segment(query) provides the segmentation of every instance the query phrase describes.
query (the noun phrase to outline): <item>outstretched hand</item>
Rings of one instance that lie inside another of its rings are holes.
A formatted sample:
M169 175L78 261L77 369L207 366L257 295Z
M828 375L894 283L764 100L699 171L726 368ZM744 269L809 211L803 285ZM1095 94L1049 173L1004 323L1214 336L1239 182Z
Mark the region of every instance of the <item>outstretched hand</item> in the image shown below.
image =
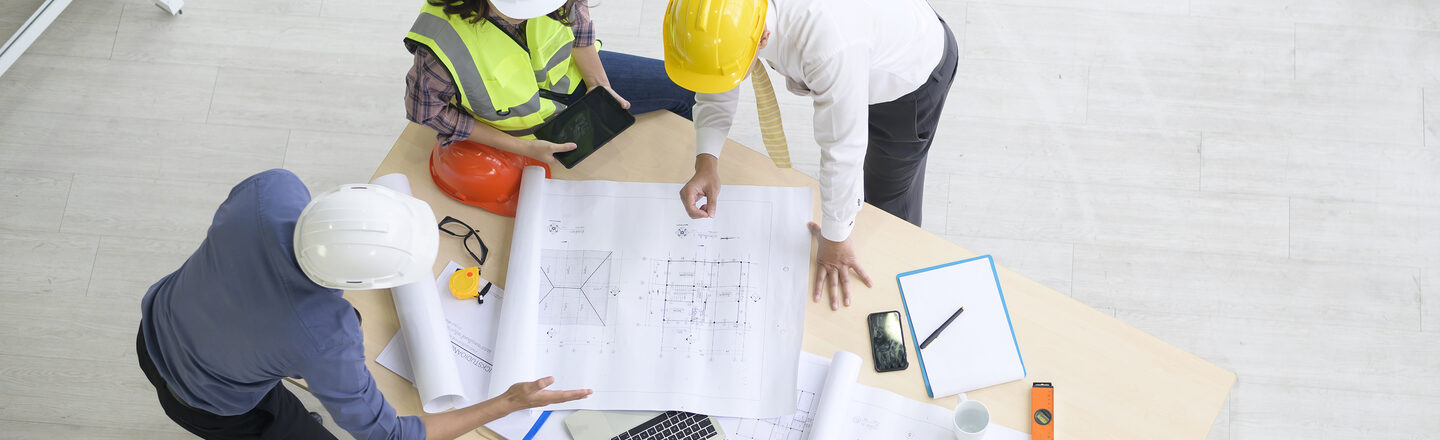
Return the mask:
M821 234L821 227L816 223L811 221L808 225L813 237L819 242L817 254L817 264L812 292L812 301L819 302L821 297L822 283L829 297L831 310L838 310L842 301L847 308L852 304L848 287L849 272L852 271L866 287L872 287L871 281L859 264L849 240L836 242L825 239Z
M511 403L515 409L525 409L541 407L553 404L566 402L585 398L594 392L590 389L564 390L546 390L545 388L553 384L554 378L548 376L532 382L522 382L512 385L501 397Z

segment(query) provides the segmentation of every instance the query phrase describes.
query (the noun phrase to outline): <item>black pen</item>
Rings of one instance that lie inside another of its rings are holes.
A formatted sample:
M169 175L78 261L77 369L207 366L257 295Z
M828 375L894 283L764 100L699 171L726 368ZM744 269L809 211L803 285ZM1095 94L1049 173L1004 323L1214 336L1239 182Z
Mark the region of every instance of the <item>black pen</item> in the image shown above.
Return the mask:
M934 341L940 334L944 330L959 316L965 311L964 307L962 306L928 337L920 344L919 349L924 349Z

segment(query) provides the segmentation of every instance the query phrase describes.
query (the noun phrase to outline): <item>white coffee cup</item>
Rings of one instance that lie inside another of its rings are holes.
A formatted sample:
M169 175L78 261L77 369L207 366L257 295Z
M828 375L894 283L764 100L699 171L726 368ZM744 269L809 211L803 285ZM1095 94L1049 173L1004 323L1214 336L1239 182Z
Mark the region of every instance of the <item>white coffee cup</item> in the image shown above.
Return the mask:
M977 440L982 439L990 423L990 414L986 405L978 401L968 399L965 394L961 394L953 415L953 430L957 440Z

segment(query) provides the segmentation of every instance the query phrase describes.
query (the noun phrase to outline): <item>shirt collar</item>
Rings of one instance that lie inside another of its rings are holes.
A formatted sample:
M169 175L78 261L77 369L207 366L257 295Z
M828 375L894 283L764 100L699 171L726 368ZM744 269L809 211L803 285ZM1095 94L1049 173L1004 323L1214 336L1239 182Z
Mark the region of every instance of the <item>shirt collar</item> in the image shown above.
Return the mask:
M777 19L776 4L774 1L767 0L767 5L765 16L765 29L770 32L770 36L766 46L757 51L757 56L766 60L773 61L778 53L778 37L780 34L778 31L779 20Z
M512 24L508 21L492 8L489 14L489 18L494 19L490 21L495 24L505 31L512 34L518 34L518 32L526 22L525 20L518 24Z

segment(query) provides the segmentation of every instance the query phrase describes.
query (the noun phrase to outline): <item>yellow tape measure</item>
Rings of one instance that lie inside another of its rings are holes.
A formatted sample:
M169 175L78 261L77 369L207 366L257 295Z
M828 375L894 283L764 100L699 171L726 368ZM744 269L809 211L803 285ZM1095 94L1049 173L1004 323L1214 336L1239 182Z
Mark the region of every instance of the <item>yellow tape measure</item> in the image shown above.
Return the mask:
M480 286L479 267L470 267L464 269L458 270L452 274L448 283L451 294L456 298L462 300L480 297Z

